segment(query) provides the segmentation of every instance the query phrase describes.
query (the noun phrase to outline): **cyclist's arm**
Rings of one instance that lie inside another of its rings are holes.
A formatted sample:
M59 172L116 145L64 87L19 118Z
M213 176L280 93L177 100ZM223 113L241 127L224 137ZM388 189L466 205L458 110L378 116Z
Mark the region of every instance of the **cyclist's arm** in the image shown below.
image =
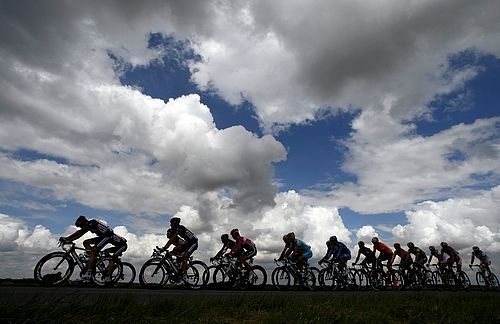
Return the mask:
M470 264L472 265L474 263L475 257L473 253L471 256L471 259Z
M279 258L277 259L280 260L281 260L286 257L289 256L292 250L293 249L286 247L288 246L285 246Z
M76 240L80 238L86 233L90 230L89 229L88 227L83 227L72 234L66 237L62 237L63 239L68 241L72 241Z
M229 253L230 254L234 254L238 252L242 245L242 243L240 242L236 242L235 244Z
M429 258L427 263L428 263L429 265L432 260L434 256L432 253Z
M358 253L355 261L354 262L355 265L359 260L361 254L361 250L358 250Z
M166 250L174 243L177 238L178 232L179 231L175 231L172 236L167 242L161 250L165 251Z

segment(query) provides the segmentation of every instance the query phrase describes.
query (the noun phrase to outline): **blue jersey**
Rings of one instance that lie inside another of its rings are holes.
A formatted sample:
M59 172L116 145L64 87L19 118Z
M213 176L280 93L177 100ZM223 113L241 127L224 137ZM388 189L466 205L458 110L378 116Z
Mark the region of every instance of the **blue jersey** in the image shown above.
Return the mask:
M348 255L350 258L350 251L344 243L340 242L339 242L335 245L333 245L329 247L326 254L323 259L326 260L330 259L331 256L333 260L337 260L339 256L344 255Z
M292 244L291 243L291 248L294 249L299 249L301 250L303 254L307 252L311 251L311 247L304 242L304 241L297 239L296 238Z

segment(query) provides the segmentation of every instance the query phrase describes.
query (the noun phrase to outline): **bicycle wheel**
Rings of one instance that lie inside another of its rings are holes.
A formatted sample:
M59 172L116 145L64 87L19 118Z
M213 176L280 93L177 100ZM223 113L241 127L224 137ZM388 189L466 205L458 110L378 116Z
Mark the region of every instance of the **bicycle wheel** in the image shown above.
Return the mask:
M314 290L315 288L316 278L313 271L309 268L303 273L302 274L302 287L308 290Z
M423 283L422 281L423 287L434 289L436 288L436 284L434 280L434 277L431 271L429 270L423 270L422 279L423 277Z
M258 265L254 265L256 266L252 266L251 270L248 275L248 277L249 287L255 289L264 289L267 282L267 274L265 270L262 266Z
M490 271L488 276L489 282L491 289L496 290L500 290L499 281L496 275Z
M417 290L421 290L422 288L422 283L420 277L417 272L413 271L410 271L407 276L408 283L405 283L405 286L411 288L409 289Z
M323 290L335 290L337 287L337 279L336 274L333 268L329 267L321 269L319 276L319 281L320 285Z
M377 270L372 270L369 274L369 283L372 288L372 290L384 290L386 287L387 282L386 281L386 276L385 272L379 269L375 269Z
M199 260L192 261L189 265L196 268L200 279L198 285L200 285L200 289L201 287L205 287L207 285L209 280L208 267L204 262Z
M186 272L186 278L184 281L185 286L191 289L200 289L203 285L203 279L200 275L196 266L190 265L189 265Z
M123 267L121 261L116 261L111 257L103 257L97 259L93 269L92 278L92 282L96 285L101 287L114 284L118 282L123 271Z
M314 275L315 280L314 285L314 289L316 290L320 288L319 279L319 277L320 269L316 267L311 267L309 268Z
M485 276L482 272L477 272L476 275L476 281L478 286L484 291L488 290L489 286L489 283Z
M213 274L213 281L215 286L220 289L228 289L232 288L235 282L236 278L235 276L229 268L225 266L217 266Z
M294 282L294 280L292 276L287 269L283 266L274 269L271 276L272 276L272 282L274 287L279 290L289 290Z
M356 269L357 270L353 270L353 274L352 274L356 287L356 289L360 290L365 289L368 285L368 279L366 275L363 271Z
M168 279L168 275L166 270L163 265L159 259L151 259L146 261L141 268L139 276L139 282L143 288L156 289L161 288L165 284Z
M119 287L130 287L133 285L136 275L136 270L134 266L130 263L126 262L122 262L122 273L117 283Z
M205 283L206 287L211 288L215 288L215 283L213 280L213 275L217 266L215 265L210 265L212 266L208 266L207 270L204 272L203 276L203 280Z
M437 271L433 271L432 273L435 286L436 289L441 290L445 288L446 284L444 279L442 275Z
M460 288L464 290L468 290L470 287L470 280L468 276L464 271L460 271L457 275L460 284Z
M54 252L48 254L41 259L36 265L34 269L34 279L40 284L46 286L56 286L61 285L67 281L73 273L74 269L74 262L72 258L63 252Z

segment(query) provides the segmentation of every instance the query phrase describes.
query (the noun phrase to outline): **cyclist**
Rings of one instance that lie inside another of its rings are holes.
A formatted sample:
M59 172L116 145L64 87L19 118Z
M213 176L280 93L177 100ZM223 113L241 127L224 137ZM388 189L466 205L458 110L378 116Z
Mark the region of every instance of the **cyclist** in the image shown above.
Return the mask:
M458 252L453 248L450 246L445 242L441 242L441 254L447 254L449 257L446 262L449 268L451 269L454 262L456 265L458 274L461 270L462 262Z
M486 270L489 271L489 267L491 264L491 262L488 256L481 250L480 250L478 246L473 246L472 251L470 266L472 266L476 257L479 259L480 263L480 267L482 267Z
M175 243L179 237L181 239L185 242L181 246L183 247L178 250L182 254L181 259L181 270L183 274L183 280L186 281L187 276L188 260L191 255L198 247L198 239L195 234L184 226L180 224L180 217L172 217L170 221L170 229L172 230L171 237L162 249L161 247L159 251L164 251L169 248L169 246Z
M210 261L212 261L221 257L227 250L231 250L234 247L235 243L233 240L229 239L229 235L228 234L224 234L222 235L221 236L221 241L223 244L222 248L220 249L214 257L210 258Z
M389 272L391 269L393 254L392 250L385 244L379 241L378 237L373 237L371 241L373 244L373 252L379 251L379 254L376 260L379 265L381 265L381 262L387 260L387 267Z
M232 256L237 257L244 267L246 269L249 271L251 270L251 266L246 261L252 258L257 254L257 249L253 241L240 235L239 230L234 228L230 233L232 237L235 241L235 243L228 255Z
M313 254L310 246L303 241L295 238L295 234L292 232L283 236L283 241L285 242L285 246L278 260L282 260L283 258L288 257L296 262L300 269L307 266L307 260L312 257Z
M65 237L60 237L59 242L72 242L80 238L89 231L97 236L83 241L83 245L88 252L89 256L86 273L82 275L82 280L89 281L92 275L92 270L95 264L96 257L98 253L103 247L109 243L115 242L115 244L118 244L118 240L113 240L114 232L104 223L95 219L88 219L84 216L80 215L75 222L75 225L80 228L75 232ZM124 238L124 244L126 250L126 241ZM124 252L123 246L120 252Z
M396 256L400 257L399 269L403 274L404 275L406 271L406 269L407 271L412 263L412 259L410 253L402 248L400 244L401 243L396 243L393 245L395 249L390 262L392 266Z
M436 256L438 266L441 270L445 270L443 269L446 262L445 262L443 254L442 254L433 246L429 246L430 254L429 261L428 259L427 265L430 264L430 263L434 256L435 258Z
M358 254L355 261L352 265L356 265L359 260L360 256L360 255L364 255L364 258L360 265L365 266L369 264L373 266L375 262L375 254L370 248L366 247L364 242L359 240L358 244L359 250L358 249Z
M173 229L169 228L170 229L167 229L166 235L169 240L172 239L172 244L174 248L171 252L172 255L181 258L183 253L184 245L186 243L183 239L178 236L174 237L173 235L174 233Z
M347 261L351 259L351 252L344 243L338 241L336 236L331 236L328 241L326 241L327 248L327 252L325 256L318 262L321 263L325 262L331 258L333 262L338 262L339 266L339 269L342 273L345 270Z
M409 253L415 255L415 262L419 267L423 267L424 265L427 261L427 257L424 251L418 247L413 244L415 243L411 242L408 242L407 244Z

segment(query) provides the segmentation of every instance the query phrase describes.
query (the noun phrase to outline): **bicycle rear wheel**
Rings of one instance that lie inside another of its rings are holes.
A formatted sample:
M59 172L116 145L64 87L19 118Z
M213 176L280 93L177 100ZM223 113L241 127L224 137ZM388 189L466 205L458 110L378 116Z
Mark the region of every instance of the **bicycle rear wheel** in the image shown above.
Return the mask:
M208 267L204 262L199 260L196 260L190 263L190 267L192 267L196 268L199 276L199 281L197 285L201 287L205 287L208 283L209 280Z
M498 291L500 289L499 282L498 278L497 277L494 273L490 271L488 277L491 289Z
M42 285L47 286L58 286L64 284L70 277L74 270L74 263L73 259L63 252L54 252L48 254L41 259L36 265L34 269L34 277L37 282Z
M134 266L130 263L126 262L122 262L122 273L117 283L119 287L129 287L133 285L136 275L136 270Z
M119 260L115 261L113 257L102 257L96 260L93 271L92 276L92 282L96 285L101 287L114 284L118 282L122 273L123 269L122 263Z
M141 268L139 275L139 282L143 288L156 289L161 288L165 284L168 279L168 275L166 270L163 265L159 259L151 259L146 261Z

